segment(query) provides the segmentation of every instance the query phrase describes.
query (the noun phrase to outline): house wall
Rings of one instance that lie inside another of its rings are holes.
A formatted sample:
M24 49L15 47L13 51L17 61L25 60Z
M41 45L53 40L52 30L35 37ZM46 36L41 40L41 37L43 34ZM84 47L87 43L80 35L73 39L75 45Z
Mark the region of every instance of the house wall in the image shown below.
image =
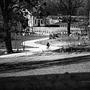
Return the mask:
M33 26L45 26L45 23L43 19L38 19L35 17L34 16L33 22Z
M67 35L67 27L33 27L33 31L36 33L40 34L47 35L54 33L59 33ZM84 30L84 28L80 28L76 27L75 29L75 27L71 27L71 33L75 32L73 33L77 32L81 34Z

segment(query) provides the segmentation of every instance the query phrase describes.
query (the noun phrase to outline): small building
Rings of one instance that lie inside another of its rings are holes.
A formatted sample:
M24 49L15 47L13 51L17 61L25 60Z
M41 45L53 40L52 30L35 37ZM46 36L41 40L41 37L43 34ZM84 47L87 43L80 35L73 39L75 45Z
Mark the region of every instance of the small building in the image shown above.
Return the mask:
M45 26L45 20L43 19L34 17L33 20L33 26L37 26L40 27L41 25L41 27Z

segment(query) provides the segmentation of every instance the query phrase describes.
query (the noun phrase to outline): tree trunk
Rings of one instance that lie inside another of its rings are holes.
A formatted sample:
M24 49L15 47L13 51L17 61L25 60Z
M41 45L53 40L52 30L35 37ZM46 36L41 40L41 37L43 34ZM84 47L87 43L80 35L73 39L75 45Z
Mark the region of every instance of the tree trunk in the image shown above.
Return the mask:
M12 53L13 51L12 50L11 37L11 33L9 29L10 29L8 25L8 20L9 22L7 14L5 12L3 13L4 25L4 30L6 35L5 38L5 46L6 44L7 53Z
M7 53L12 53L13 52L12 49L11 38L11 34L8 29L4 29L6 30L5 33L6 31L5 43L7 51Z
M69 15L67 25L68 37L71 33L70 31L71 23L71 15Z
M8 16L9 18L8 14L9 16L8 12L9 14L8 7L10 3L10 0L0 0L0 7L2 12L4 24L3 26L5 34L6 34L5 37L5 43L7 51L7 53L12 53L13 51L12 50L11 37L11 33L9 29L8 23L9 19Z
M70 32L71 23L69 21L67 27L68 33L68 37L71 33Z

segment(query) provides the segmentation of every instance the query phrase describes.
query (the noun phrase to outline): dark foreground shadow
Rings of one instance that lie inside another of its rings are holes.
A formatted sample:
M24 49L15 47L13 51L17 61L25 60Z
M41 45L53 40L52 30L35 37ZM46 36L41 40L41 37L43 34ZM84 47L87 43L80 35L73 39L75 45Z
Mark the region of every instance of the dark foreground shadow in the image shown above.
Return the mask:
M29 76L19 77L10 77L0 78L0 90L90 90L90 73L67 73L63 74L59 74L43 75Z

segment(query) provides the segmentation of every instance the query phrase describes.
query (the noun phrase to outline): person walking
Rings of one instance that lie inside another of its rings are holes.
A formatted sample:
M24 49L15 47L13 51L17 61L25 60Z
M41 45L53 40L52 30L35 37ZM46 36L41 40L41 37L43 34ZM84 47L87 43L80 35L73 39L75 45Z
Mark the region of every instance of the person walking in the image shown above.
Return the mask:
M49 41L48 43L47 41L47 49L49 49L50 45Z

